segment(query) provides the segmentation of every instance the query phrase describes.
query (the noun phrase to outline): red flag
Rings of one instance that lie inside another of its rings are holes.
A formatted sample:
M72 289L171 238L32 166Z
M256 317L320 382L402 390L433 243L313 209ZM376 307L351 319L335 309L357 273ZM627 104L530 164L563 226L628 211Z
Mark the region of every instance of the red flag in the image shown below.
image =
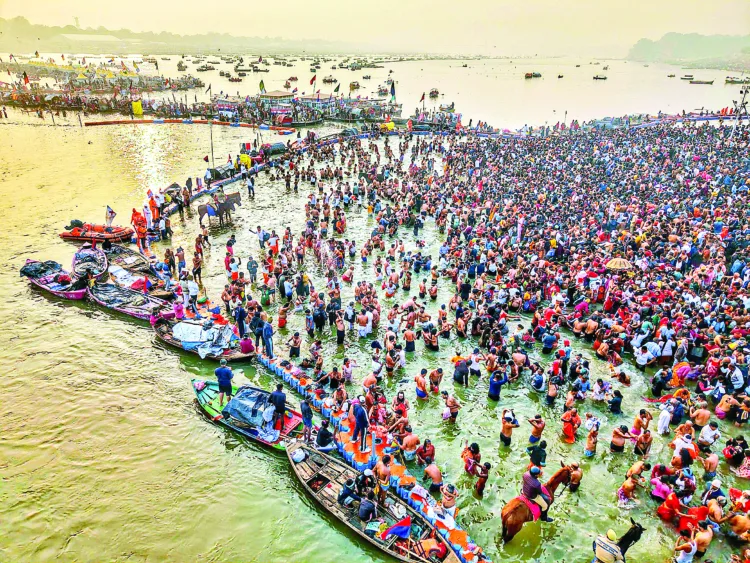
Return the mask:
M24 70L23 75L24 84L28 85L29 83L29 79L27 74Z
M204 156L204 160L205 162L209 162L209 158L206 154L206 156Z
M310 81L310 85L313 85L316 81L317 75L314 75Z
M425 94L424 91L421 97L420 102L420 103L424 101L425 99Z

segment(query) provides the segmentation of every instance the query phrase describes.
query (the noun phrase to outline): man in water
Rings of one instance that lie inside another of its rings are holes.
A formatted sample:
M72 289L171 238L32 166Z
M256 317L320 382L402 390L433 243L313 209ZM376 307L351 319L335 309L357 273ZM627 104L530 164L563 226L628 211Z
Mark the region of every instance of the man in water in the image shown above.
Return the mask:
M504 409L502 413L502 424L500 436L500 440L503 445L510 448L512 437L513 428L518 428L519 426L514 413L513 410Z
M434 462L429 456L425 458L425 462L427 465L424 470L423 479L430 481L429 492L434 494L440 491L443 485L443 476L438 466Z
M554 521L549 517L547 513L551 500L549 496L544 493L542 485L538 478L542 471L534 465L530 470L523 474L522 483L522 495L539 506L541 510L541 520L549 523Z
M529 449L535 444L541 440L542 434L546 424L544 420L540 414L536 414L533 419L527 419L532 427L531 434L529 437Z

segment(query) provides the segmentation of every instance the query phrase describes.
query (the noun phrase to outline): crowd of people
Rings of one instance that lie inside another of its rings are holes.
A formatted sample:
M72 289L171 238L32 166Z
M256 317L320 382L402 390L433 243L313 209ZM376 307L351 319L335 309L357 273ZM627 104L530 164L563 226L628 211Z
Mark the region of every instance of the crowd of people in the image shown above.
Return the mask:
M471 386L487 374L489 399L503 406L499 447L512 448L514 430L527 427L529 461L522 488L549 521L548 500L538 482L545 468L550 430L570 444L585 440L586 459L599 456L598 433L608 431L610 456L632 456L633 463L613 498L623 511L641 502L654 502L654 513L675 529L675 560L684 563L703 556L717 533L738 544L750 540L750 492L726 486L730 471L739 479L750 479L750 448L739 433L750 416L746 356L750 331L750 267L746 213L750 175L747 126L685 124L553 134L542 138L480 139L470 136L423 137L406 135L376 139L342 139L339 145L308 146L270 173L290 190L309 189L302 231L253 228L259 246L242 264L234 235L227 241L225 266L228 282L221 297L241 336L253 332L268 356L283 355L310 375L324 396L338 407L346 406L362 448L369 425L385 426L394 440L390 457L417 466L445 508L455 508L458 493L435 464L435 445L419 438L402 391L389 399L383 382L395 374L407 374L415 351L427 355L465 340L471 353L456 353L449 365L412 374L418 401L442 400L446 425L456 421L465 405L443 383L444 373L453 374L453 386ZM524 385L560 417L554 423L540 414L520 422L511 405L502 404L502 387ZM359 366L349 357L338 366L325 352L326 332L335 334L339 347L365 341L371 349L371 366ZM478 444L466 444L461 457L480 498L491 475L489 463L482 463ZM346 231L352 209L372 220L372 230L364 241L354 241ZM620 560L611 530L595 542L595 556L603 563ZM623 404L623 388L645 380L651 390L640 405ZM592 377L592 367L575 348L587 346L606 366L610 377ZM655 460L651 450L654 439L668 442L669 458ZM571 491L585 484L580 463L572 462ZM288 331L285 326L293 315L304 319L304 331ZM424 239L426 225L440 236L438 245ZM617 420L624 411L636 413L630 426ZM599 408L613 415L604 422L593 413ZM272 308L278 329L274 339Z

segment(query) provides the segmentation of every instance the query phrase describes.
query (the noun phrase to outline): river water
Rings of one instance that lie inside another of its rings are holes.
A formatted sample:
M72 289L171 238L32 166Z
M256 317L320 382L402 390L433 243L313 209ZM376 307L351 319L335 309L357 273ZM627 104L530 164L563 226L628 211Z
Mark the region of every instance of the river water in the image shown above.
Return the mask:
M4 142L0 157L0 195L5 206L0 242L0 314L5 324L0 334L0 363L6 368L0 394L0 561L36 560L85 561L291 561L324 562L343 555L351 562L380 561L384 556L362 545L306 497L283 457L210 424L195 408L190 377L211 377L214 365L157 345L148 325L81 303L64 302L30 289L17 271L27 257L69 264L75 247L56 236L71 219L101 222L107 205L118 211L120 223L127 223L131 208L140 206L145 192L200 174L209 148L209 127L175 125L80 128L72 116L56 127L13 111L0 128ZM615 495L633 456L614 457L604 450L613 421L605 422L598 457L582 462L585 483L577 494L563 493L552 512L554 525L528 524L509 546L501 543L499 517L503 504L517 494L527 457L523 450L528 430L523 422L510 450L499 447L499 418L502 407L513 406L520 421L539 412L547 419L550 470L561 460L583 460L583 442L570 446L559 440L560 407L549 409L523 383L504 389L500 405L487 405L485 379L455 393L465 406L456 425L442 423L442 407L434 399L413 408L412 423L420 437L434 440L440 466L461 491L459 520L496 561L584 561L590 559L592 538L612 527L622 534L633 515L648 531L628 555L628 561L661 561L670 556L675 534L654 517L655 504L641 493L642 505L630 512L617 509ZM638 76L653 73L654 80L667 72L628 64L627 85L593 84L581 79L580 96L560 93L554 107L548 93L542 108L530 102L533 96L474 90L463 84L464 106L476 108L477 117L539 124L543 111L570 106L601 115L660 109L668 98L661 89L647 88ZM215 247L208 253L205 280L210 295L217 299L223 283L223 244L232 232L237 236L236 252L244 259L259 249L250 228L302 229L308 186L295 195L262 175L254 202L244 199L231 228L211 227ZM421 368L448 367L451 355L473 348L472 341L452 341L435 354L419 346L405 373L386 384L390 396L401 388L414 405L413 375ZM484 459L494 465L484 500L472 496L472 482L463 475L459 454L466 439L480 443ZM369 364L367 343L351 343L344 352L327 333L323 339L329 367L347 355L363 366L354 376L361 380ZM249 130L215 127L213 132L216 160L222 162L255 134ZM668 82L685 91L683 106L717 105L723 87L700 87ZM624 390L625 425L643 404L639 397L648 391L642 377L634 374L634 385ZM434 62L422 81L426 88L453 83L457 72L448 62ZM173 246L189 248L197 232L197 217L187 216L183 224L175 217ZM373 226L366 214L351 210L347 236L361 244ZM237 380L270 388L275 380L259 367L240 365ZM513 73L519 89L563 88L564 83L545 78L530 84L518 76L523 67ZM612 98L596 96L596 108L585 107L592 87L611 88ZM294 314L276 342L304 326L304 319ZM427 63L394 64L403 83L418 83L405 69ZM656 438L651 459L667 460L666 441ZM439 240L429 224L425 236L435 256ZM724 558L729 550L716 539L710 554ZM594 376L606 376L606 365L592 360ZM354 279L372 278L358 263ZM447 300L450 292L441 281L440 301ZM688 96L697 91L709 93L699 101ZM607 420L599 406L586 408ZM476 86L488 82L477 70ZM351 286L342 295L351 298Z

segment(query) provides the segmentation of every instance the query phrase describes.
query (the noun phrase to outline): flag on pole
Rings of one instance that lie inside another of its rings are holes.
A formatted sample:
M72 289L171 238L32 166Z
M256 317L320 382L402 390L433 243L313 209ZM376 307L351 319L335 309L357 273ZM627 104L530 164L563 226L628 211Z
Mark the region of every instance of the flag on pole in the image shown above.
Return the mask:
M136 63L137 62L133 61L133 65L136 72L136 73L140 73L140 69Z
M396 97L395 82L394 80L391 84L391 88L390 91L392 99L395 100Z
M338 93L340 89L340 83L339 83L334 90L335 93Z
M261 93L265 93L266 91L265 85L263 80L261 80L259 84L259 88Z
M317 75L314 75L310 81L310 85L313 85L316 81Z
M28 85L30 81L29 80L27 73L24 70L23 75L23 80L25 85Z
M211 84L209 84L209 86L205 92L206 93L207 93L211 91Z
M205 155L203 159L205 162L209 162L209 158L206 154L206 157Z
M296 93L298 90L299 89L295 87L292 91L292 93Z
M411 516L407 514L407 516L392 526L388 528L380 534L380 538L384 540L390 535L394 535L404 539L410 538L411 524Z
M420 99L420 102L423 102L425 99L425 94L424 91Z

